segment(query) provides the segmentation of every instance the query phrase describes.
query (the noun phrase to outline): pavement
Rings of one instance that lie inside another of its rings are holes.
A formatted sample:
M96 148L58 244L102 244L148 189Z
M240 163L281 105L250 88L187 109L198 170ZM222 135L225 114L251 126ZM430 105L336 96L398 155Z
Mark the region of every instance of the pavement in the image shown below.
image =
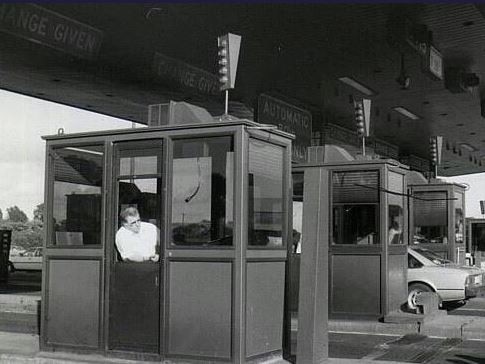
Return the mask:
M140 361L107 357L97 354L79 355L81 354L43 352L39 350L39 336L32 334L5 332L0 332L0 363L19 364L61 364L97 364L110 363L129 364L140 363ZM329 364L397 364L402 362L388 360L384 361L362 358L355 359L345 358L330 358L324 363ZM254 363L274 364L289 363L279 357L274 357L268 360L259 360ZM184 361L176 361L164 360L163 364L178 363L184 363ZM145 364L159 363L161 362L144 361Z
M347 320L329 320L329 338L330 353L337 357L331 357L324 363L333 364L370 364L427 363L439 354L450 350L454 347L471 339L478 342L477 347L483 347L479 355L472 355L468 353L469 357L480 358L473 361L445 361L453 363L485 363L485 317L466 316L462 315L453 316L445 314L428 321L418 324ZM139 361L109 357L98 354L77 354L61 352L42 352L39 347L39 338L38 334L0 331L0 363L10 363L14 364L27 363L31 364L82 363L117 363L124 364L139 363ZM260 360L256 363L274 364L287 363L280 357L274 357L267 360ZM162 363L182 363L185 361L171 361L167 360ZM450 342L450 338L456 338L455 342ZM147 360L147 364L156 363ZM403 361L390 359L396 359L403 358ZM293 329L298 325L295 321ZM423 361L416 360L423 357ZM405 350L406 355L400 351Z
M485 363L485 316L466 315L466 313L475 312L485 306L485 298L475 303L476 307L471 304L459 314L449 314L444 310L427 317L409 316L389 319L392 322L385 322L358 320L329 320L329 353L331 357L324 363L333 364L352 364L443 363ZM59 363L117 363L124 364L139 363L139 361L104 356L100 354L77 354L62 352L44 352L39 349L38 318L40 294L0 294L0 363L54 364ZM296 337L298 322L296 315L292 320L292 338L293 344L292 353L296 352ZM287 363L279 356L275 356L269 359L254 362L258 363L272 364ZM446 353L454 355L446 360L442 359ZM164 364L185 362L164 360ZM143 361L147 364L155 362Z

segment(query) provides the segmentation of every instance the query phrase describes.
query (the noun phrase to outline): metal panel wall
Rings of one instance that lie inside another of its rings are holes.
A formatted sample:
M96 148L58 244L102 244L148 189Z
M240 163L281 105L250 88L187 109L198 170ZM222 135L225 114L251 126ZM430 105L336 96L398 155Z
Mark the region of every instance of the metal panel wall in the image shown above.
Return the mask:
M388 284L387 288L388 302L388 311L399 309L402 304L406 301L407 295L407 254L388 254Z
M169 266L168 321L168 355L194 356L207 358L226 359L231 359L231 345L232 327L231 323L232 289L232 262L170 261Z
M101 260L49 259L48 264L48 286L47 319L46 317L48 343L86 347L99 347L100 285Z
M282 340L285 278L285 262L247 262L246 312L246 357L250 357L282 349Z
M332 313L373 315L377 315L381 314L381 280L380 275L381 259L381 255L345 255L347 254L338 255L334 253L331 257L331 305Z

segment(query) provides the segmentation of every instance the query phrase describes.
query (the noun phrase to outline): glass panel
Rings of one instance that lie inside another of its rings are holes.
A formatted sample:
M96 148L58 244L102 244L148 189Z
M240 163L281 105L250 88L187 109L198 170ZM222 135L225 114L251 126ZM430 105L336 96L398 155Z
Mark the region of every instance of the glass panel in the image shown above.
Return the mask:
M444 191L429 191L425 192L414 192L413 206L414 228L414 233L413 244L429 243L444 244L448 243L447 228L447 193Z
M249 146L249 164L248 215L248 244L251 246L258 246L283 247L283 237L282 233L283 227L283 172L284 148L254 139L250 139Z
M103 181L103 158L104 146L90 146L58 148L51 150L54 158L53 217L54 245L101 245L101 237Z
M199 138L174 141L173 146L172 217L172 243L176 245L191 245L200 246L223 245L232 245L233 239L233 158L233 137L221 137Z
M345 172L334 172L332 175L332 189L333 193L332 200L333 204L332 213L332 244L338 244L371 245L379 244L378 215L379 204L378 203L379 195L378 191L379 171L347 171Z
M304 174L302 173L292 173L293 183L293 221L292 244L292 252L299 254L301 253L302 229L303 200Z
M353 171L351 172L334 172L332 175L333 199L334 203L353 203L378 202L378 181L379 175L377 171Z
M404 195L388 194L388 244L404 244L403 236L404 216L403 217ZM389 180L389 190L396 193L402 194L404 190L404 179L403 175L393 172L389 172L388 176Z
M471 238L472 252L475 253L478 251L482 252L485 251L485 223L472 223L471 226Z
M463 200L463 195L460 193L455 193L454 207L455 215L455 243L458 244L462 244L464 241L464 223Z
M378 231L378 223L377 219L378 213L378 204L346 204L333 207L333 244L375 245L379 244Z
M153 174L157 174L159 165L157 156L139 156L137 157L130 157L120 158L120 175L130 175Z

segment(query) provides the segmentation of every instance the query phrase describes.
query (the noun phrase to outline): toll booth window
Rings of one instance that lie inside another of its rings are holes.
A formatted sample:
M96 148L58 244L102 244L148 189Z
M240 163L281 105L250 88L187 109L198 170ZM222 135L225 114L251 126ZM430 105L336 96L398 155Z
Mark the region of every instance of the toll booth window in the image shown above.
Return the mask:
M172 244L179 246L202 246L206 247L229 246L233 245L233 234L234 222L233 217L234 155L233 138L229 136L218 137L196 138L173 141L172 189L172 204L171 225Z
M454 200L453 205L454 203L455 219L455 243L458 244L462 244L464 241L464 223L463 200L463 195L460 193L455 193L455 196L456 200Z
M161 205L161 157L162 153L160 140L146 140L142 141L123 142L116 145L117 165L118 197L118 213L129 207L133 207L137 209L139 213L141 221L153 224L160 228ZM118 220L118 227L122 225Z
M262 246L275 248L283 247L283 218L284 214L283 205L283 174L284 148L278 146L254 139L250 139L249 143L248 188L248 246Z
M292 243L292 252L296 254L300 254L301 252L302 233L303 213L303 199L304 177L304 173L292 173L293 189L293 220Z
M379 244L378 214L379 208L379 171L344 171L342 172L332 172L332 244L363 245L372 245Z
M413 244L445 244L448 242L447 227L447 218L448 214L447 203L447 193L444 191L415 191L413 194L413 215L414 221Z
M101 241L103 178L104 147L100 145L85 146L57 148L51 150L50 155L52 159L54 171L52 208L53 214L52 219L53 245L68 246L100 245Z
M403 209L405 201L403 196L404 188L404 176L400 174L390 171L388 174L388 190L393 193L387 194L388 204L388 243L392 245L400 244L404 244L403 234L404 222Z
M477 251L481 252L485 251L485 224L483 223L472 223L471 226L471 248L473 253L476 253Z

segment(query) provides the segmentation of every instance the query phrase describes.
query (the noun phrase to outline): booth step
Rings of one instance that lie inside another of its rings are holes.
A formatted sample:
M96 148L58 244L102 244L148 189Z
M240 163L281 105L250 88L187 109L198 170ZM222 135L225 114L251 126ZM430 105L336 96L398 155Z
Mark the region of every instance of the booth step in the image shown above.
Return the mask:
M39 334L40 330L39 319L39 315L37 314L26 313L8 312L0 312L0 331L11 332L24 333L35 334Z
M0 312L7 312L24 313L37 314L40 310L40 296L32 295L1 294L0 295Z

